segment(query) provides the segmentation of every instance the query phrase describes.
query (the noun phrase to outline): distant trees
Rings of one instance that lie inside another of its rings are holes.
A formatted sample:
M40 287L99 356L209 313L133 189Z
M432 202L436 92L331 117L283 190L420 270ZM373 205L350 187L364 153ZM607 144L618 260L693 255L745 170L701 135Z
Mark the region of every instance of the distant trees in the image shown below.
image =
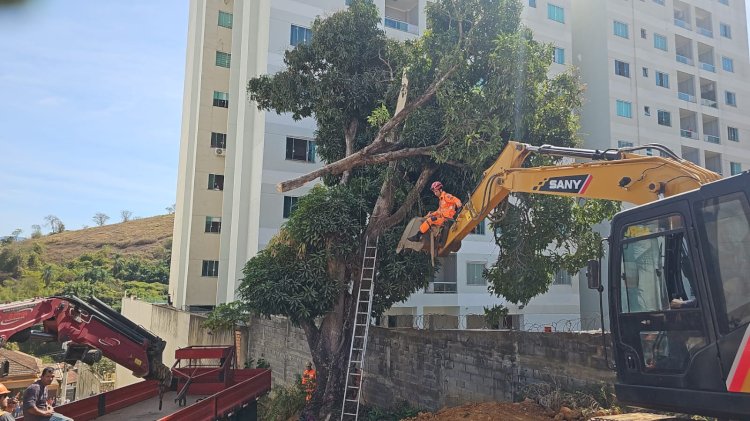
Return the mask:
M120 213L122 223L123 222L127 222L131 220L134 213L128 210L122 210Z
M172 205L165 208L169 215L170 214L174 214L176 209L176 204L172 204Z
M32 229L31 238L34 239L42 237L41 226L37 224L33 224L31 227Z
M48 215L44 218L46 222L44 226L48 226L50 229L52 234L60 233L65 231L65 226L61 220L57 216L53 215Z
M92 219L96 224L97 226L101 226L105 225L106 221L110 219L110 217L102 212L97 212L92 218Z

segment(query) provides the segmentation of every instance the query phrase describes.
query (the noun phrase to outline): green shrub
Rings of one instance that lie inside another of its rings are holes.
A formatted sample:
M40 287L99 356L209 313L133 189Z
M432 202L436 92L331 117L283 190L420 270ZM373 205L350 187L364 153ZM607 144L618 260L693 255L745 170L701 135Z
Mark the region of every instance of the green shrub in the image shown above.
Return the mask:
M285 386L275 386L269 394L258 400L258 419L270 421L286 421L291 417L299 413L305 407L305 392L301 385L301 381L297 381L293 385Z

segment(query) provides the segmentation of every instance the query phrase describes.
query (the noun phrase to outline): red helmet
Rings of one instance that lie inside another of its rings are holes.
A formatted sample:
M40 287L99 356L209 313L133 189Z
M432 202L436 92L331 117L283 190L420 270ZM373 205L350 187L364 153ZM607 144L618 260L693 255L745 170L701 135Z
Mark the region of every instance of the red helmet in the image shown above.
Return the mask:
M443 188L443 184L439 181L434 181L431 186L431 190L439 190Z

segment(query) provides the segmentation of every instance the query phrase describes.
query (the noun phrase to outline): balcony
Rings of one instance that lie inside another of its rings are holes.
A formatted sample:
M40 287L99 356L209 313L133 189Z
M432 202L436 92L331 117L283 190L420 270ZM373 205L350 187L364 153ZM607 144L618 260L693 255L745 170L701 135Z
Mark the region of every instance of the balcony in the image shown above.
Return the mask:
M676 61L689 65L693 65L693 61L691 58L678 54L676 56Z
M709 99L701 98L701 105L702 105L713 108L718 108L718 105L716 101L714 100Z
M384 20L384 26L387 27L396 29L402 31L417 34L419 28L414 25L410 25L409 23L386 17Z
M715 73L716 71L715 65L708 63L701 62L700 64L700 68L704 70L709 71Z
M713 34L712 29L708 28L701 27L697 27L697 32L700 34L708 37L713 38Z
M697 132L689 130L690 129L681 129L680 132L681 137L693 139L697 140L698 136Z
M677 26L690 30L692 30L692 26L687 22L681 19L675 18L674 19L674 24Z
M692 95L688 93L684 92L678 92L678 98L685 101L696 103L696 99L695 95Z
M715 144L720 144L720 137L715 135L704 134L704 140L707 142Z
M418 0L385 0L385 9L383 25L386 27L413 34L419 34L419 15Z

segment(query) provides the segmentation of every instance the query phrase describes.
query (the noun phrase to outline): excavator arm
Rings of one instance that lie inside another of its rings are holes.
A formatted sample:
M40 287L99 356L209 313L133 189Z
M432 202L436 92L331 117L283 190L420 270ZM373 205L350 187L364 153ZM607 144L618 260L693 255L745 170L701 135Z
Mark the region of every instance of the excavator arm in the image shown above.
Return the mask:
M613 149L604 151L550 146L536 146L510 141L493 164L484 173L483 177L450 227L443 243L437 245L437 255L444 256L459 249L461 240L512 193L532 193L585 198L615 200L638 205L698 188L702 184L720 179L720 175L682 159L662 145L651 144L633 148ZM532 154L589 160L584 162L536 167L523 167L524 163ZM661 156L644 156L634 152L646 148L660 152ZM403 239L400 247L423 250L423 245L404 245Z
M64 360L70 363L80 360L87 363L97 362L102 355L131 370L135 376L158 380L166 386L171 380L171 371L162 361L162 352L166 345L164 341L121 315L101 301L95 298L84 301L76 297L66 296L55 296L0 305L0 346L9 341L22 342L32 337L47 341L56 341L67 344ZM40 325L42 330L36 331L31 329Z

